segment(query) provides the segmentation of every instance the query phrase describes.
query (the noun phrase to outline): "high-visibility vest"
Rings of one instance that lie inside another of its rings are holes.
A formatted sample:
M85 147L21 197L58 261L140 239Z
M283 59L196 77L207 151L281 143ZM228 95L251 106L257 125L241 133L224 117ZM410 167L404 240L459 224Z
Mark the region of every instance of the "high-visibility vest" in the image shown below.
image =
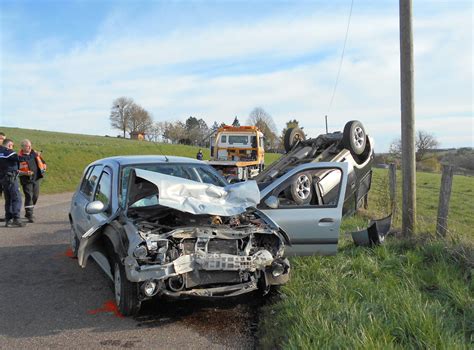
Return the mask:
M39 171L43 173L46 171L47 167L46 163L44 161L41 157L42 156L37 155L35 158L36 163ZM29 166L27 161L21 161L19 165L19 170L20 174L28 174L31 170ZM23 156L24 152L20 149L19 156Z
M20 174L25 173L27 173L29 170L28 162L24 161L20 162L19 166L19 170Z
M43 173L46 171L47 167L46 163L44 161L41 157L41 156L38 155L35 157L38 168L42 174Z

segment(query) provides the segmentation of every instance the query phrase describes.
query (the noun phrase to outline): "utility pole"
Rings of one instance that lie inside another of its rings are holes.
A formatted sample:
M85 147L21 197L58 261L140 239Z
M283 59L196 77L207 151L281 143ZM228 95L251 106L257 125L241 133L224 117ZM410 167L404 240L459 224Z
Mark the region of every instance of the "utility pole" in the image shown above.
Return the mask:
M414 233L416 214L416 174L415 151L415 127L414 104L414 78L413 49L412 12L412 0L399 0L400 41L400 62L401 84L401 130L402 152L402 197L402 235L409 236Z

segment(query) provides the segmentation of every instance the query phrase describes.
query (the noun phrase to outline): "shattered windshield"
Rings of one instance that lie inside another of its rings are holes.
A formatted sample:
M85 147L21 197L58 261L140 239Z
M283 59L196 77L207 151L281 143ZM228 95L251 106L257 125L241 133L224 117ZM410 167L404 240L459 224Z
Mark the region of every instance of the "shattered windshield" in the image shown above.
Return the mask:
M138 164L125 166L122 170L121 181L121 200L122 206L125 206L125 201L127 193L128 182L130 174L131 168L146 170L163 174L182 178L198 182L210 184L223 187L227 185L227 182L212 168L206 165L200 164L166 163L160 163L158 164ZM132 206L148 206L157 204L157 199L156 195L153 195L137 202Z

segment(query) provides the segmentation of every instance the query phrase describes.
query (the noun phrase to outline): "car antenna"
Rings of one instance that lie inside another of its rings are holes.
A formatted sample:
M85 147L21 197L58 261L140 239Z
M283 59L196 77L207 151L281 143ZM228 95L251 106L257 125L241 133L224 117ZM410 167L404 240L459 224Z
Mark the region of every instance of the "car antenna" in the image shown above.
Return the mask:
M161 148L161 143L155 142L155 143L159 149L159 152L162 153L162 154L164 157L167 163L168 161L169 163L169 159L168 158Z

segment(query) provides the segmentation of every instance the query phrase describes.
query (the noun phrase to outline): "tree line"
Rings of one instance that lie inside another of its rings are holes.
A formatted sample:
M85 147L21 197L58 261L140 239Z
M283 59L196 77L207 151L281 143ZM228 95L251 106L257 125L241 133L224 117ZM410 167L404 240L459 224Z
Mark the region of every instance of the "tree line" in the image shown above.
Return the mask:
M205 147L209 146L210 135L226 123L221 121L216 121L210 126L201 118L190 116L184 121L154 121L152 115L130 97L119 97L113 101L110 114L110 121L112 128L120 130L124 139L128 134L141 133L149 141L179 144L195 145ZM283 149L283 144L284 134L288 128L295 127L299 127L299 122L295 119L288 121L284 129L279 133L271 115L261 107L255 107L250 113L244 125L251 125L256 126L261 130L265 137L265 149L277 151ZM241 123L236 116L231 124L238 127Z

